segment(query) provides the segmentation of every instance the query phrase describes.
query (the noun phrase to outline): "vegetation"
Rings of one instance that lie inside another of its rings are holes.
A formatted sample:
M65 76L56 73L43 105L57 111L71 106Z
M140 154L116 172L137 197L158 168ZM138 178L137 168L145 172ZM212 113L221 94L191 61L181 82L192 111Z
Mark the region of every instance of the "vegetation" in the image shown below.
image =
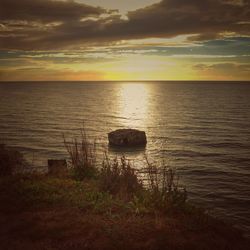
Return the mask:
M187 198L187 194L186 189L179 186L178 178L176 172L171 168L170 168L163 163L160 167L152 163L150 163L147 157L145 157L146 161L146 166L145 171L148 177L147 179L148 181L149 204L155 209L157 209L163 212L166 212L172 209L179 209L185 207L186 202Z
M46 175L10 175L0 176L0 249L42 249L65 249L69 250L78 249L179 249L200 249L213 250L235 249L239 250L248 249L249 241L243 238L239 231L213 218L202 210L193 206L188 203L186 190L179 185L177 176L175 171L163 164L159 167L145 158L144 172L146 173L147 181L142 183L130 161L123 157L111 160L106 153L102 165L99 169L96 163L96 151L95 142L89 143L86 133L82 133L80 144L75 139L71 142L64 142L70 157L70 169L73 175L59 177ZM6 154L1 153L0 158L0 164L5 163ZM7 161L10 167L13 161Z
M69 142L67 141L66 140L64 136L64 144L66 148L70 158L69 165L70 168L74 177L79 180L84 180L82 179L96 176L97 172L96 163L96 145L95 141L91 143L86 134L86 133L85 129L81 129L81 135L80 142L79 144L77 139L74 139Z
M163 213L167 212L173 209L179 209L185 207L187 196L186 190L179 187L176 173L172 169L165 166L158 167L154 164L150 163L147 157L145 157L145 166L143 168L147 178L147 185L143 186L142 182L138 177L135 169L131 166L131 162L123 156L119 160L119 158L110 159L106 152L101 167L98 168L96 158L96 143L89 140L84 129L81 129L81 141L79 142L75 139L68 143L64 137L64 143L70 158L69 164L74 178L81 181L92 178L96 178L98 181L98 186L100 191L119 198L125 201L129 201L137 213L157 211Z
M112 161L105 152L102 166L98 168L96 158L96 143L89 140L84 129L82 128L80 142L74 139L69 142L67 142L64 136L64 143L70 158L69 164L74 176L75 180L82 180L92 178L97 178L99 183L99 188L102 192L106 192L113 196L116 196L123 200L130 201L136 206L136 212L141 211L158 210L162 212L166 212L170 209L184 207L187 197L186 190L179 187L177 177L175 171L165 166L159 168L154 164L150 163L147 157L145 157L146 163L143 168L148 180L147 183L150 185L143 186L142 182L138 177L135 170L129 161L123 155L119 160L116 156Z
M103 161L102 166L99 177L100 185L100 189L111 194L119 197L126 200L130 200L137 194L142 190L142 184L138 178L134 170L131 166L130 161L125 158L124 156L119 159L115 158L112 162L109 158L106 153Z
M214 250L235 249L239 250L248 249L248 241L241 236L240 232L196 209L184 210L163 214L156 213L152 210L145 210L144 202L133 200L129 202L116 196L112 196L109 192L100 191L98 179L86 179L82 181L78 181L69 177L35 176L18 176L0 177L0 249L18 250L27 249L65 249L69 250L82 249L171 249L183 250L188 249L209 249Z

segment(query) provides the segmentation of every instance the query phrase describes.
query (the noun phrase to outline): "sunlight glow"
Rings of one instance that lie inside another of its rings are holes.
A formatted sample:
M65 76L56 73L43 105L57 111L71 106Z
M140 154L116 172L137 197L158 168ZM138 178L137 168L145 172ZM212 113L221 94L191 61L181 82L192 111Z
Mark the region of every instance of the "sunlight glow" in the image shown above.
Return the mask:
M124 83L121 88L119 94L119 107L121 116L125 117L126 119L122 125L124 125L128 127L144 127L148 118L148 113L149 113L148 109L149 97L150 90L148 85L144 83Z

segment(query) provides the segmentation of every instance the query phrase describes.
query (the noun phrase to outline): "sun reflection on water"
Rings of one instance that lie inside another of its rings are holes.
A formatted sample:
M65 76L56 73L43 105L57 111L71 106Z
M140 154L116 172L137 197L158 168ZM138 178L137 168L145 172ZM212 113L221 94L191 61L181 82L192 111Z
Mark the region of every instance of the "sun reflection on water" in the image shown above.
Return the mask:
M122 117L127 118L122 121L124 126L131 127L145 127L148 116L149 93L150 93L149 85L144 83L124 83L121 87L119 93L120 102L119 103L119 112Z

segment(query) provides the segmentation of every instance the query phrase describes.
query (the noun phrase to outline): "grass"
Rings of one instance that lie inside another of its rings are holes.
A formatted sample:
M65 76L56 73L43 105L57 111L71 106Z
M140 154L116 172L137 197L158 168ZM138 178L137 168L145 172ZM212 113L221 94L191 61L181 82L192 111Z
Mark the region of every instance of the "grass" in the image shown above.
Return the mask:
M18 176L13 176L4 178L0 180L0 185L2 189L0 193L3 201L4 201L1 209L4 210L4 204L8 203L11 199L13 209L18 211L22 209L22 207L39 208L50 206L50 205L54 206L75 207L84 210L88 209L89 210L99 211L100 213L104 213L107 207L117 206L118 201L114 199L106 192L99 191L97 180L88 180L87 182L77 181L71 178L60 178L48 176L34 175L26 176L28 175L20 175ZM10 208L6 207L6 211Z
M179 209L185 207L187 199L187 192L185 188L180 187L178 180L178 176L174 170L163 163L160 167L150 162L147 157L145 157L146 163L146 167L143 169L146 173L147 177L149 201L150 205L154 207L153 208L163 212L167 212L168 210L175 209Z
M69 250L78 249L166 249L187 250L191 249L218 250L244 250L249 248L249 241L243 238L240 232L232 227L210 216L203 210L195 207L187 201L187 191L179 185L177 173L163 163L161 166L151 163L146 157L143 169L147 177L147 181L143 184L130 161L123 157L111 160L106 153L102 166L98 167L96 160L96 151L95 142L90 142L82 130L80 143L75 139L70 142L63 141L69 154L72 175L58 177L47 175L14 175L4 174L0 175L0 249L20 250L25 249L65 249ZM6 159L12 159L6 162L11 166L23 158L9 156L9 150L7 158L5 153L0 155L0 163L4 164Z
M137 212L143 211L156 210L162 212L166 212L170 209L184 207L187 197L187 193L185 189L181 189L179 186L175 171L165 166L159 168L150 162L146 156L146 164L142 167L147 175L148 183L147 187L143 186L142 182L137 175L136 170L131 166L131 162L123 156L119 158L110 159L106 152L104 153L104 157L101 168L97 166L96 155L96 145L95 141L91 142L88 138L85 129L81 129L81 134L80 143L75 138L69 142L67 142L64 136L64 143L70 158L70 167L76 180L83 180L87 178L97 178L99 183L99 188L101 191L109 193L111 195L127 201L131 201Z
M134 170L131 165L129 160L127 160L123 155L120 159L116 158L111 161L106 153L103 161L99 176L100 188L102 190L108 192L113 195L115 195L126 200L131 200L135 195L141 191L143 187Z
M0 177L0 249L35 249L39 250L46 249L65 249L69 250L78 249L173 249L181 250L186 249L201 249L214 250L235 249L239 250L248 249L249 242L243 238L238 231L220 221L216 220L200 211L194 209L187 211L183 210L176 213L158 214L151 212L136 213L133 204L133 200L129 202L116 196L112 196L109 192L100 191L98 180L94 179L86 179L82 181L78 181L69 177L35 176L20 175L16 176Z
M70 158L69 165L74 177L79 180L83 180L85 178L89 178L93 177L97 174L96 161L96 145L95 141L93 142L90 141L87 136L85 129L81 129L81 134L80 143L76 138L69 141L67 141L64 135L64 142L65 148L66 148Z

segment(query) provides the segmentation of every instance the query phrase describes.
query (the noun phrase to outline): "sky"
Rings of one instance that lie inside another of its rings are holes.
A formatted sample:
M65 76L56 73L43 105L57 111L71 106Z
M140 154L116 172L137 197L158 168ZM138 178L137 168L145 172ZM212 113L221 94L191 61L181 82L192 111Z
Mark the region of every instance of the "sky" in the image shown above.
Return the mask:
M250 0L119 0L0 0L0 81L58 81L62 80L77 81L122 80L120 81L140 80L250 80Z

